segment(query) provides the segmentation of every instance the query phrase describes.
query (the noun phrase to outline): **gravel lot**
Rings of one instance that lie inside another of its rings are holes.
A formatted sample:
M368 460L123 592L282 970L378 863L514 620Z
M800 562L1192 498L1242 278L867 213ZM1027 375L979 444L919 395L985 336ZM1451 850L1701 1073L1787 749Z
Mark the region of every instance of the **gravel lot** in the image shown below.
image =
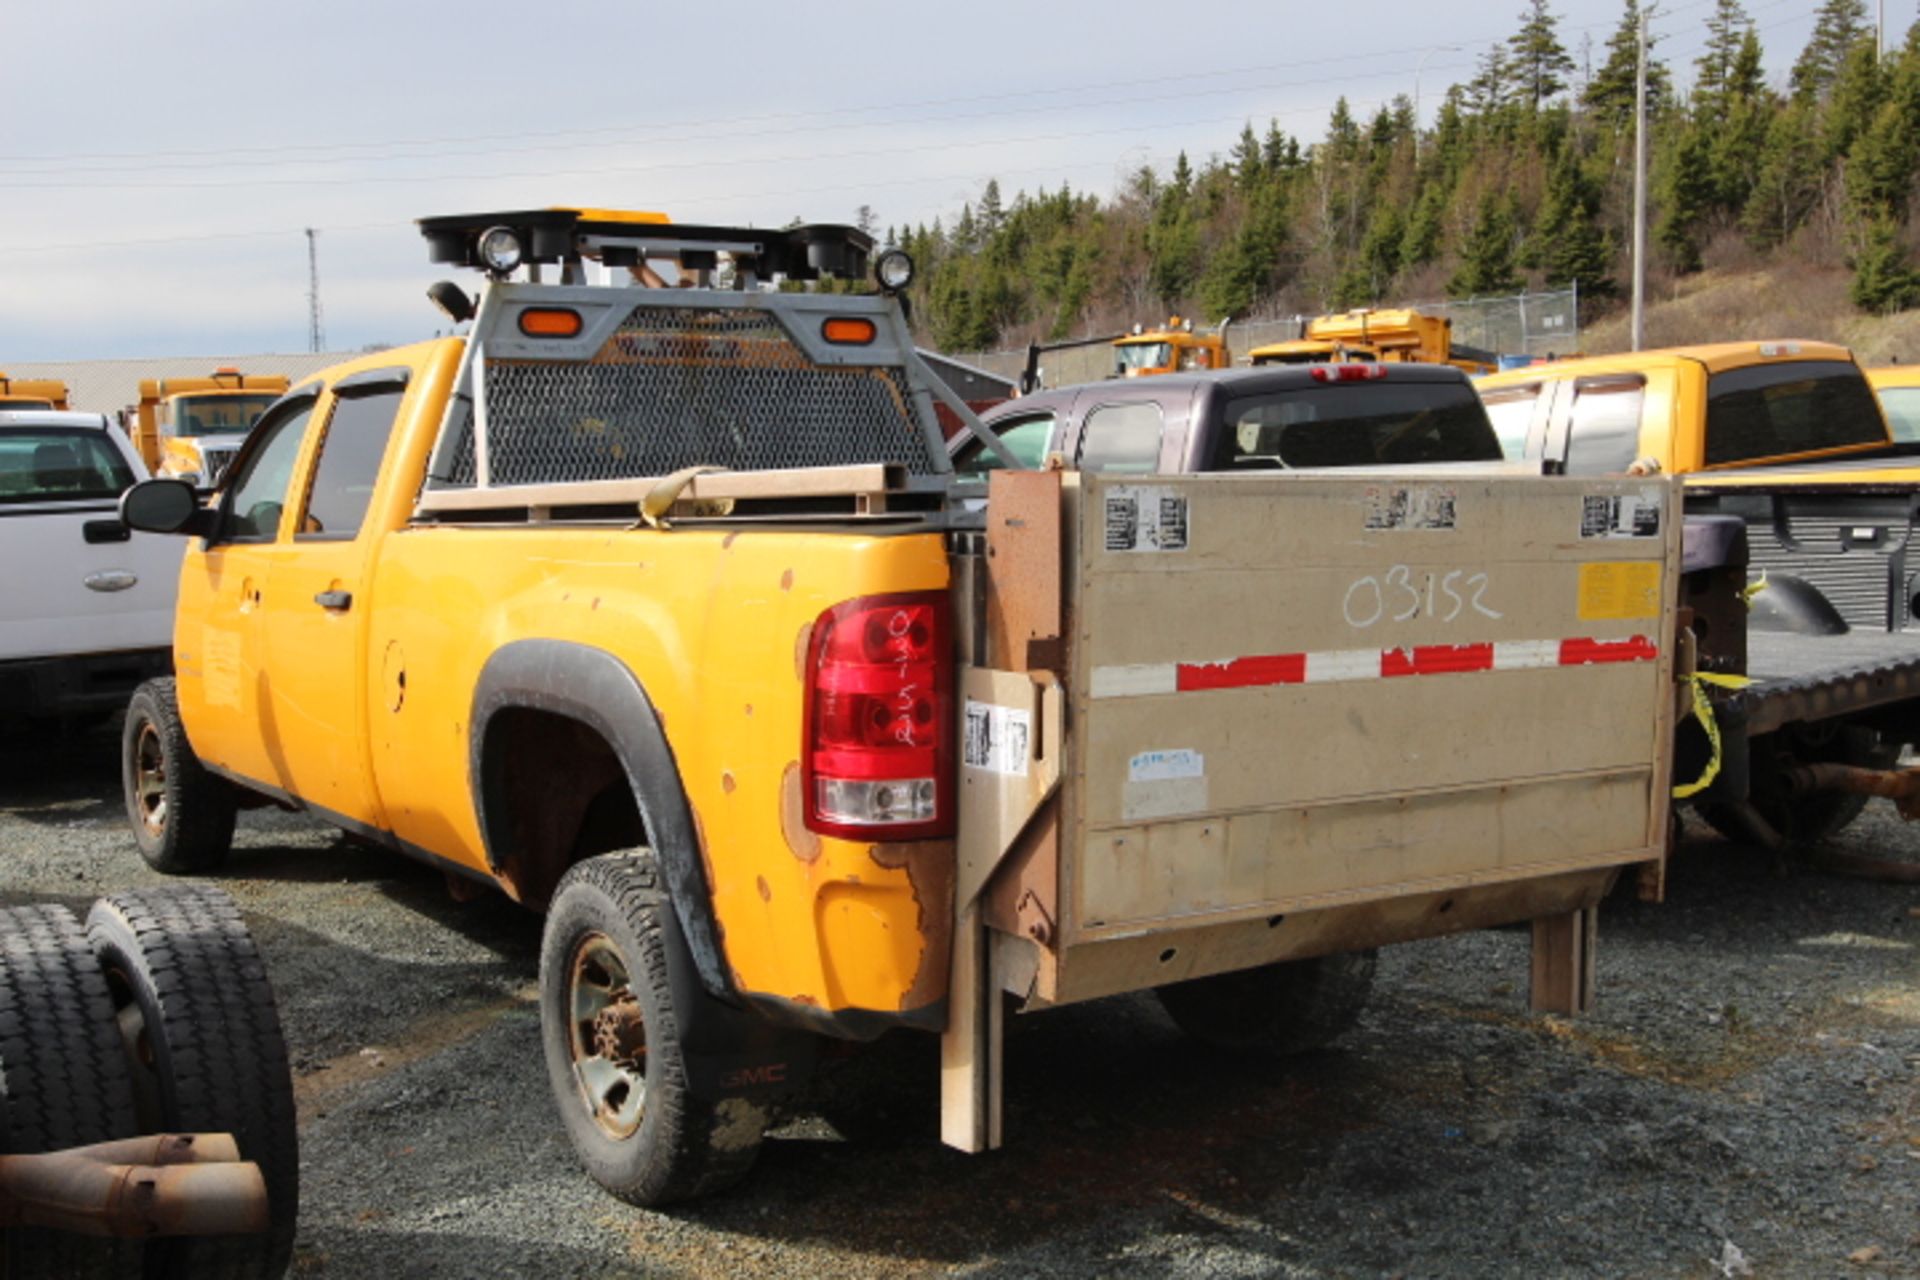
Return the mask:
M1375 1006L1339 1047L1278 1066L1214 1055L1185 1042L1149 999L1122 999L1015 1021L1009 1032L1008 1147L968 1158L937 1144L931 1039L889 1040L831 1072L817 1105L768 1143L757 1171L734 1193L668 1214L634 1210L603 1195L575 1168L547 1097L532 999L539 925L503 900L454 905L437 873L351 845L297 817L248 814L224 883L241 900L274 977L293 1053L302 1115L304 1202L297 1276L901 1275L1474 1276L1920 1275L1920 889L1777 871L1764 856L1690 827L1665 906L1611 905L1602 920L1599 1013L1574 1022L1526 1012L1526 933L1508 930L1386 951ZM153 881L124 830L112 737L99 733L59 745L0 743L0 904L56 899L83 911L95 895ZM1920 836L1880 802L1836 843L1855 852L1920 860Z

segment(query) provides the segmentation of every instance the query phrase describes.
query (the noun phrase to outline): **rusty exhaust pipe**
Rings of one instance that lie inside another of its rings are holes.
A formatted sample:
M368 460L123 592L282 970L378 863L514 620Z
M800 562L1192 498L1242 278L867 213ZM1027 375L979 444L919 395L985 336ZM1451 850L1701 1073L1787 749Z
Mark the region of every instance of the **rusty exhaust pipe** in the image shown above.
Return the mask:
M1920 768L1875 770L1850 765L1823 762L1796 766L1785 771L1788 787L1795 792L1833 790L1892 799L1905 821L1920 820ZM1821 869L1844 876L1894 883L1920 883L1920 864L1897 860L1872 858L1851 854L1825 852L1814 855L1814 864Z
M132 1237L258 1233L269 1227L265 1181L256 1163L239 1161L236 1142L227 1134L152 1135L45 1154L0 1156L0 1227L37 1226L86 1234Z

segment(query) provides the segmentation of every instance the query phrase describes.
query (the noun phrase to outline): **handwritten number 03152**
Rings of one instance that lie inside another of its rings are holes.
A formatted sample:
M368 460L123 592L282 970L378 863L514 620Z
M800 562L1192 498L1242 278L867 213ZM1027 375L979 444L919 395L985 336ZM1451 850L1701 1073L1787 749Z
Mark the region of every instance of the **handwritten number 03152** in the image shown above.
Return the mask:
M1428 571L1418 576L1406 565L1393 565L1381 575L1367 575L1351 584L1342 603L1346 622L1357 629L1365 629L1385 619L1400 623L1424 616L1443 622L1453 622L1469 611L1488 618L1499 619L1504 615L1487 604L1484 599L1489 582L1487 573L1463 570Z

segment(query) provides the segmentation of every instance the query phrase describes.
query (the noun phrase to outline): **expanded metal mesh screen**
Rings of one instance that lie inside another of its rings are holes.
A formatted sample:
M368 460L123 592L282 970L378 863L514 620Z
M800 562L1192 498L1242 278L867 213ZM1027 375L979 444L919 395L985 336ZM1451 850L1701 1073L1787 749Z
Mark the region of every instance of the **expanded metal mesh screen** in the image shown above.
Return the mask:
M590 361L487 359L483 369L490 482L496 485L563 483L666 475L692 465L753 470L895 462L918 474L936 470L926 437L917 423L904 370L892 366L816 366L771 315L761 311L690 307L638 306ZM454 487L477 482L470 417L452 439L438 482Z

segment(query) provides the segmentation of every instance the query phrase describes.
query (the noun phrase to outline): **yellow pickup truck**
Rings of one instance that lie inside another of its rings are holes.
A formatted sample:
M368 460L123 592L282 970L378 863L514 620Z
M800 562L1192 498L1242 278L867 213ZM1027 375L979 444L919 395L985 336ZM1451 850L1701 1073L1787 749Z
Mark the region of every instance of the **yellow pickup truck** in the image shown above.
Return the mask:
M1751 686L1713 690L1727 765L1697 801L1710 822L1731 834L1765 844L1817 842L1859 814L1864 796L1796 785L1809 765L1835 763L1877 769L1890 765L1917 730L1909 706L1920 691L1920 565L1909 561L1920 522L1920 447L1894 440L1870 383L1846 348L1820 342L1785 340L1664 349L1552 362L1476 380L1507 456L1538 460L1572 475L1669 474L1684 476L1686 516L1699 532L1715 524L1713 565L1738 566L1750 585L1751 612L1699 608L1701 665L1720 674L1753 678Z
M851 228L725 229L560 209L423 220L433 259L487 272L478 304L451 281L431 293L469 332L325 369L269 407L208 503L177 479L146 481L121 503L129 526L186 535L172 681L135 696L122 740L126 806L142 854L169 873L217 868L243 804L286 804L546 912L540 983L547 1074L570 1139L592 1176L624 1199L653 1204L710 1191L745 1173L772 1103L800 1083L822 1043L908 1028L941 1035L942 1138L968 1151L999 1145L1002 1015L1150 988L1196 1037L1274 1053L1326 1041L1358 1014L1379 944L1533 920L1535 1004L1575 1012L1591 1001L1594 906L1624 870L1656 892L1666 850L1680 529L1670 481L1455 473L1167 475L1003 469L959 497L932 403L938 399L1005 453L915 352L896 296L912 269ZM879 294L763 288L873 269Z

